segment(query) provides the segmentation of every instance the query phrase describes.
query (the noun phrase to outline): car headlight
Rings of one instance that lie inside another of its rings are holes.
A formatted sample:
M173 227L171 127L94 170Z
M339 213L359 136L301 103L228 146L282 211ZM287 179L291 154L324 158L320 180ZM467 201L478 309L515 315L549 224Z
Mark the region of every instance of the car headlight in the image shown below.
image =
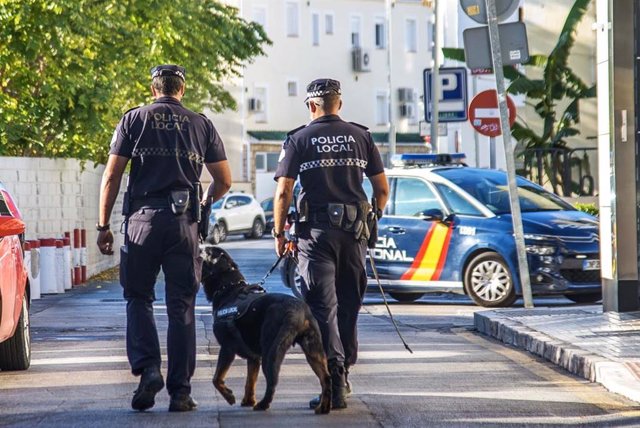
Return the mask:
M530 254L538 255L543 256L552 255L556 252L556 248L552 246L538 245L526 245L526 252Z

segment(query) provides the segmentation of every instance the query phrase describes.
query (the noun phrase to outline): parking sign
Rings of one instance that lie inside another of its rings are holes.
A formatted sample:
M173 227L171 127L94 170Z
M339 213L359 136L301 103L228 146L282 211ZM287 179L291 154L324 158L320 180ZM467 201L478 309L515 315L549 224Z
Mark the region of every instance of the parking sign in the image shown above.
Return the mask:
M440 68L439 73L440 82L439 107L439 122L462 122L467 120L467 107L468 103L467 82L467 69L462 66L457 68ZM425 69L423 74L424 80L424 99L426 100L425 113L425 120L431 123L433 102L432 99L432 73L431 69Z

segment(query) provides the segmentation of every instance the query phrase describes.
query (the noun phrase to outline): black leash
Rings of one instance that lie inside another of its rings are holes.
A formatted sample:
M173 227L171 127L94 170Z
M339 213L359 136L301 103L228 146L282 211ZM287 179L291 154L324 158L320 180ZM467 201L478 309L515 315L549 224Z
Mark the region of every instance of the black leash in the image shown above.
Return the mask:
M376 280L389 316L395 329L405 348L411 353L414 353L404 339L401 333L391 312L385 294L381 285L375 264L373 256L373 249L369 248L368 250L369 254L369 258L373 273Z
M276 268L278 266L282 259L288 255L288 251L286 251L281 255L279 257L266 274L257 285L261 286L265 284L266 280L272 273Z

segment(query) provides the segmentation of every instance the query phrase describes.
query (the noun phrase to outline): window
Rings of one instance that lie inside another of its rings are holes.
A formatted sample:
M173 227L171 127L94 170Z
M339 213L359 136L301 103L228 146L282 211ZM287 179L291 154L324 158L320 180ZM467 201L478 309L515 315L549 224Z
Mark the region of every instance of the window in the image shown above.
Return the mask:
M312 45L314 46L318 46L320 41L320 15L317 13L312 13Z
M325 34L330 35L334 34L334 15L332 14L326 14L325 17Z
M286 33L287 37L299 37L299 4L296 2L286 2Z
M279 153L274 153L260 152L256 153L255 166L256 172L275 172L277 168L279 157Z
M479 216L484 216L481 212L466 199L456 191L447 185L439 183L434 183L436 187L449 207L452 213L460 215Z
M405 52L417 52L417 23L415 19L407 19L405 26Z
M387 92L378 92L376 95L376 104L375 102L376 110L376 125L387 125L389 122L389 98Z
M255 111L254 118L255 122L260 123L266 123L268 119L267 112L267 106L268 108L267 99L267 87L255 87L254 92L254 98L259 101L260 109Z
M351 16L350 21L351 46L355 48L361 46L361 17L357 16Z
M297 96L298 94L298 82L296 81L291 80L287 82L287 86L288 96L293 97Z
M443 209L430 187L422 180L414 178L398 178L395 190L395 202L394 200L395 215L400 216L414 216L419 217L425 210L434 209Z
M259 24L264 28L266 28L267 18L267 13L266 6L254 6L252 12L253 17L253 21Z
M386 24L384 18L378 17L380 18L376 18L375 29L375 47L378 49L382 49L386 48L387 39L386 30Z
M427 30L426 31L427 35L426 40L427 49L430 53L431 52L433 51L434 31L435 27L431 21L429 20L426 25Z

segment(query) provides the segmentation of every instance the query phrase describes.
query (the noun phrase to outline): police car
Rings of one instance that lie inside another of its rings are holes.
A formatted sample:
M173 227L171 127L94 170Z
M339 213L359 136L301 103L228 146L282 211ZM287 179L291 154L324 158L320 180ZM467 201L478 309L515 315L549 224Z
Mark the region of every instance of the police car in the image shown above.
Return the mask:
M522 291L518 276L517 257L509 201L507 175L504 171L466 167L463 154L442 155L404 154L397 165L386 171L391 191L384 215L379 224L379 238L372 255L383 287L395 300L406 302L413 301L430 292L450 292L466 294L478 304L487 307L502 307L512 305ZM601 297L598 223L597 218L577 210L556 195L519 176L517 180L532 289L534 295L563 295L577 303L597 302ZM297 275L289 271L284 282L296 289ZM369 289L377 286L368 263ZM371 185L365 179L365 188L371 196Z

